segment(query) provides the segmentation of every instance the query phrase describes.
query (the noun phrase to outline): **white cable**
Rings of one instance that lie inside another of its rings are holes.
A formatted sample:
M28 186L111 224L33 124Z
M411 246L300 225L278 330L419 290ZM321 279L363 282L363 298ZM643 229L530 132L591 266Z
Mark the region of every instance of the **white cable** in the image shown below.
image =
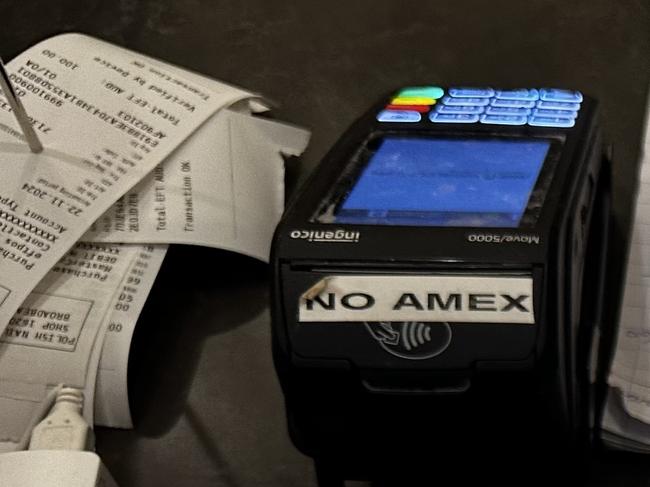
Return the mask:
M94 451L94 435L92 429L82 416L83 400L83 394L79 389L68 387L62 387L58 392L54 405L48 415L38 424L33 429L29 445L29 450L63 450Z
M97 454L89 450L94 450L94 437L92 429L82 416L83 402L83 394L79 389L61 386L57 386L48 396L41 409L40 418L45 417L33 428L29 442L29 450L0 454L0 487L117 487L117 485ZM39 420L35 417L32 424Z

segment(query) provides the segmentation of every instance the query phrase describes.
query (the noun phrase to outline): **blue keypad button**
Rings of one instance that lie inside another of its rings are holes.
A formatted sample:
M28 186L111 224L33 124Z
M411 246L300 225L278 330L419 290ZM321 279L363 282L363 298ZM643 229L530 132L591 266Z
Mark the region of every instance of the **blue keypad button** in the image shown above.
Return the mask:
M380 122L419 122L421 119L421 115L418 111L395 110L382 110L377 116L377 120Z
M473 98L489 98L494 96L494 89L486 87L485 88L469 87L455 87L453 88L449 88L448 92L452 97Z
M531 114L531 108L510 107L488 106L485 111L486 114L493 115L506 115L527 116Z
M480 122L486 124L513 125L524 125L528 121L528 117L524 115L491 115L485 114L480 117Z
M528 124L532 126L551 127L567 128L575 126L575 118L556 117L530 116L528 119Z
M483 106L476 106L472 105L464 106L457 106L441 105L437 107L436 112L446 114L482 114L485 109Z
M528 89L522 88L524 89L501 90L497 90L495 93L496 98L500 99L509 100L536 101L539 99L539 93L537 89Z
M536 116L551 117L575 118L579 115L577 111L567 110L545 109L541 108L537 108L533 110L532 115Z
M487 106L490 102L490 98L454 98L449 96L445 96L442 100L442 105L455 106Z
M549 101L539 100L536 105L539 108L548 109L563 110L567 110L578 111L581 107L580 103L562 102L553 101Z
M479 115L475 114L452 114L436 113L432 113L428 116L432 122L439 123L475 123L479 121Z
M560 89L548 88L542 88L539 93L540 95L540 100L547 101L567 102L574 103L578 103L582 102L583 98L582 94L578 91Z
M491 105L497 107L509 107L522 108L526 108L530 109L535 107L535 101L518 100L500 99L496 98L491 100Z

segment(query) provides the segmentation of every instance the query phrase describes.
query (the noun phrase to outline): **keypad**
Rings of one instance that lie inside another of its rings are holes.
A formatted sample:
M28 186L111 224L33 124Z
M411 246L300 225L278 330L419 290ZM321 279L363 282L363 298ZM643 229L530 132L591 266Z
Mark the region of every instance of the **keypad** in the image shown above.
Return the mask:
M578 91L554 88L525 88L504 90L487 87L451 87L446 90L437 86L417 86L401 89L376 117L379 122L420 122L427 113L429 121L435 123L478 123L500 125L527 125L539 127L569 128L574 126L583 100L582 94Z

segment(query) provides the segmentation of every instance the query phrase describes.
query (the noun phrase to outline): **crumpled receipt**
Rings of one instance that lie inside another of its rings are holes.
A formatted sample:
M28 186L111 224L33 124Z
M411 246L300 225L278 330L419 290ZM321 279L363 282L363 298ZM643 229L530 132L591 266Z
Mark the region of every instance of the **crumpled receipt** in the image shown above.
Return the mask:
M44 146L42 154L30 153L4 97L0 97L0 376L0 452L21 448L44 398L59 383L83 389L86 400L85 415L90 424L131 427L126 384L128 353L133 330L170 243L217 247L268 260L271 236L284 208L284 156L302 154L309 140L308 131L253 115L265 107L260 96L81 34L64 34L47 39L25 51L8 64L9 75Z

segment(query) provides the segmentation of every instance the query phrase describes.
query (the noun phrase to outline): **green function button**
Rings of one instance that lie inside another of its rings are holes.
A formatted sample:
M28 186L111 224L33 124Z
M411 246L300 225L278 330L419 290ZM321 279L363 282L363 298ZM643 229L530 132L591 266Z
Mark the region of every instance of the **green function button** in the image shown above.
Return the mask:
M442 88L435 86L423 86L421 87L407 87L400 90L397 96L401 98L402 97L419 97L437 99L441 98L445 92Z

